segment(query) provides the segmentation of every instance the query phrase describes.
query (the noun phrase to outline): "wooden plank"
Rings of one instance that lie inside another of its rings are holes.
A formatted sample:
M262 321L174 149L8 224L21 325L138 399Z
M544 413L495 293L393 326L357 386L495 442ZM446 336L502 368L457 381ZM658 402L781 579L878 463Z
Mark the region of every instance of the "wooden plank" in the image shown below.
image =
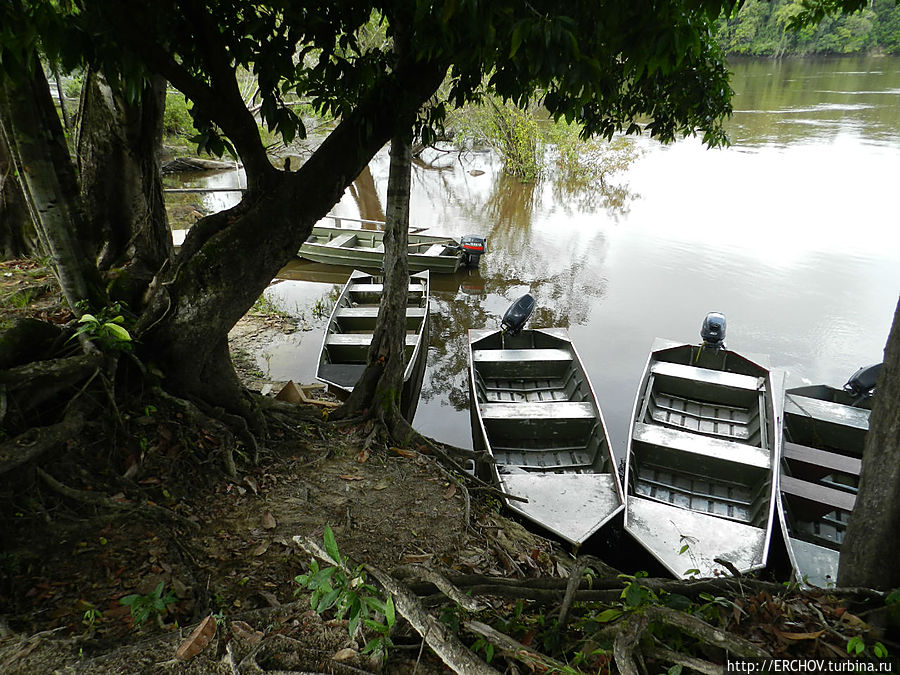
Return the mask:
M863 408L857 408L836 403L789 393L785 398L785 413L802 417L809 417L813 419L829 423L868 431L870 411Z
M780 486L783 493L805 500L839 509L846 511L852 511L855 505L855 495L834 488L784 475L781 475Z
M337 334L329 334L326 339L326 346L348 347L359 346L367 346L371 344L373 335L364 333L360 334L352 334L341 333ZM406 346L414 346L420 337L415 334L407 334L405 342Z
M348 290L349 293L383 293L383 284L377 283L353 283ZM411 292L423 292L426 290L426 286L420 282L410 282L408 290Z
M478 404L483 420L521 420L525 419L548 420L594 419L596 415L592 404L584 402L556 401L548 402L495 402Z
M756 391L764 388L764 379L750 376L702 368L663 361L656 361L651 366L651 372L656 375L666 376L675 378L701 382L721 386L752 391Z
M783 454L785 458L853 475L860 476L861 466L861 460L856 458L811 447L791 442L785 441L783 445Z
M505 363L525 361L572 361L572 354L566 350L556 349L485 349L473 351L473 361L477 363Z

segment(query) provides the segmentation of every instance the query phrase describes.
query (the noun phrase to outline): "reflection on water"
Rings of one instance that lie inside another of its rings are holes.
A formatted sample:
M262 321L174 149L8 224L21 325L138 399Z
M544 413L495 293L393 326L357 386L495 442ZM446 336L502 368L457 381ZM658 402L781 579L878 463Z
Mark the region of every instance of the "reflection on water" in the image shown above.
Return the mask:
M484 234L489 249L478 271L433 277L432 328L427 371L415 424L422 432L462 446L471 446L466 381L467 329L497 325L507 306L526 290L534 293L539 305L530 326L567 326L587 369L605 415L615 453L623 452L636 387L654 336L696 341L702 319L709 310L728 315L730 349L770 354L773 366L789 369L788 385L817 381L840 386L858 366L880 360L900 288L900 228L896 227L896 183L900 170L900 58L744 61L733 63L736 111L731 126L732 147L709 152L694 138L665 148L644 137L635 141L642 154L626 172L609 178L608 185L624 191L621 201L598 193L598 186L565 186L551 176L528 186L500 174L500 161L489 153L427 155L413 169L411 223L440 235ZM311 382L326 319L315 309L335 296L350 270L300 263L290 265L267 295L309 326L259 357L261 370L268 367L273 377ZM333 210L336 215L381 219L389 165L386 150L373 159L369 171Z

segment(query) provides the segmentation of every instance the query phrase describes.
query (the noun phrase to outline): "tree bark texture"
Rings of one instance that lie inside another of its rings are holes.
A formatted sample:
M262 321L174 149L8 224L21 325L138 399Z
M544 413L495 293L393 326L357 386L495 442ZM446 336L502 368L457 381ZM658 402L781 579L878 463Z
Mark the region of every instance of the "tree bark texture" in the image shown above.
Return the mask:
M0 259L9 259L32 255L41 255L40 245L37 241L32 221L18 177L17 173L2 126L0 126Z
M900 532L900 302L899 300L885 351L884 364L878 378L874 403L864 450L858 495L841 549L838 583L842 586L860 586L885 590L900 586L900 566L896 562L897 537Z
M403 386L407 289L409 283L408 242L411 156L408 130L394 135L391 141L390 162L384 243L384 261L385 273L384 288L374 333L367 359L367 366L346 404L347 414L351 415L363 409L370 409L370 413L390 425L400 412L400 399Z
M225 342L228 331L256 300L281 267L294 256L316 222L326 214L378 150L391 138L400 119L412 119L419 107L438 87L445 72L440 66L399 65L393 79L375 91L371 97L360 102L355 112L345 117L307 162L295 173L279 171L270 165L265 169L245 163L249 188L239 205L199 222L187 237L173 265L155 286L151 310L142 318L138 328L145 346L171 378L166 381L186 396L221 397L219 404L229 409L236 399L234 391L227 395L220 383L207 377L220 369L220 364L211 363L205 345Z
M0 117L32 218L42 243L54 259L54 268L67 301L74 310L78 301L87 299L94 306L105 305L103 289L96 269L79 239L79 233L83 231L84 219L75 171L67 148L63 129L51 97L47 80L35 53L32 71L15 79L0 75Z
M163 198L159 153L161 145L166 82L155 76L145 88L139 103L130 103L97 72L89 70L83 89L79 116L80 122L77 144L78 166L88 229L86 236L92 257L97 258L100 271L130 263L138 267L136 271L148 281L173 251Z

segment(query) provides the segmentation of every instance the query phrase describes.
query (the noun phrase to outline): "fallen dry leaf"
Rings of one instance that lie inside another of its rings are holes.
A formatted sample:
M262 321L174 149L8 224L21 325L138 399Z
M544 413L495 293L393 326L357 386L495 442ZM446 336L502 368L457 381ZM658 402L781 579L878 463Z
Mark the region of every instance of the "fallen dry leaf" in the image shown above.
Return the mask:
M393 452L401 456L408 458L412 458L416 457L417 453L413 451L392 446L390 449Z
M251 551L251 555L256 556L261 556L267 551L269 546L269 542L265 541L260 544Z
M368 460L369 456L369 450L365 448L357 454L356 461L359 463L364 463Z
M344 648L336 652L332 657L332 659L340 662L347 661L358 655L355 649L349 648Z
M774 632L780 637L791 640L810 640L815 639L824 634L825 629L813 632L784 632L774 628Z
M447 490L444 494L444 499L450 499L456 494L457 488L456 483L451 483Z
M264 634L260 631L256 630L246 622L242 621L232 621L230 625L233 636L239 641L251 646L254 646L263 640Z
M341 474L339 478L350 481L359 481L364 480L363 476L347 474Z
M206 648L216 633L216 619L211 613L194 629L185 641L176 649L175 658L184 661L191 659Z
M269 511L265 511L261 518L261 524L264 529L274 529L277 524L275 519Z

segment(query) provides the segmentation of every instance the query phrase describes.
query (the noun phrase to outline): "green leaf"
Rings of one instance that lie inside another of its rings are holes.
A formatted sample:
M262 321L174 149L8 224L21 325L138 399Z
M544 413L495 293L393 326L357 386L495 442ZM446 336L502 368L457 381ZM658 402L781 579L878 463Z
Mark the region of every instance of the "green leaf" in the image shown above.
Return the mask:
M614 621L623 615L622 611L618 609L611 608L603 611L596 616L596 620L603 623Z
M121 326L111 323L105 323L104 327L113 337L121 341L131 341L131 337L127 330Z
M84 313L77 323L85 323L90 322L95 324L99 324L98 319L93 315L88 313Z
M888 655L888 651L886 647L880 642L876 642L873 646L873 652L876 657L880 659L886 658Z
M332 607L337 599L342 593L342 589L332 589L324 595L320 600L316 608L316 613L321 614Z
M385 604L385 619L387 624L389 628L394 626L396 616L395 609L393 601L392 596L388 596L388 598Z
M335 562L340 563L341 559L334 534L330 526L326 525L323 537L325 549L328 554Z

